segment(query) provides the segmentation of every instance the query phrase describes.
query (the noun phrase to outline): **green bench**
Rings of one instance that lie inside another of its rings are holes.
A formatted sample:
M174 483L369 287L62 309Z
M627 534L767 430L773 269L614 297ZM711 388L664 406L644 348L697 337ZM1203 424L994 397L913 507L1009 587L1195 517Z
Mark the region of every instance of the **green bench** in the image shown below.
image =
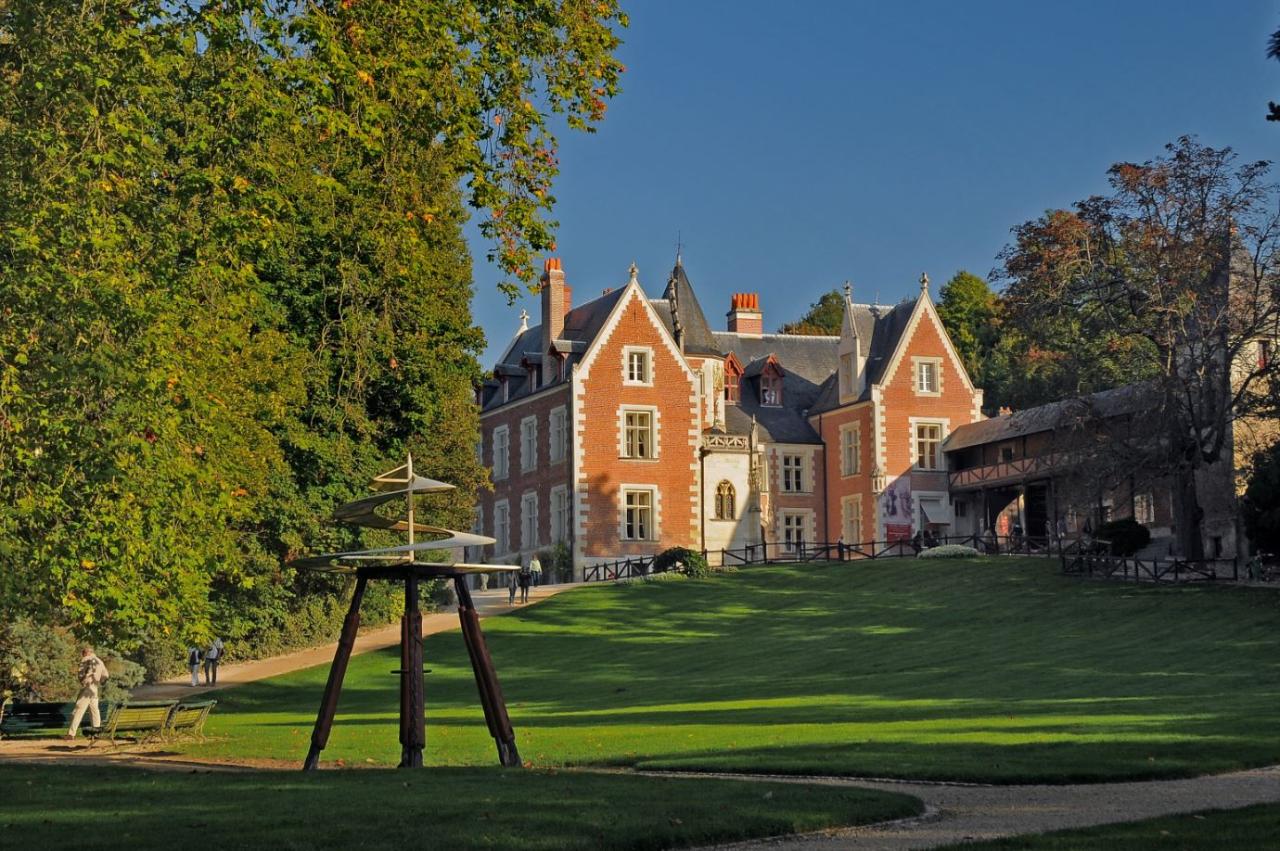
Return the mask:
M64 735L68 730L75 706L74 702L32 702L10 701L0 711L0 737L43 737ZM103 700L99 702L101 718L106 719L114 707ZM83 726L85 733L93 731L91 727ZM89 716L86 712L86 722Z
M185 734L203 740L203 731L204 725L210 713L217 704L216 700L211 699L202 701L182 702L176 707L170 719L166 735L172 739Z
M100 729L87 731L92 745L99 739L105 739L113 745L117 738L130 738L141 744L164 738L168 731L171 720L180 705L178 700L163 700L159 701L134 701L113 706Z

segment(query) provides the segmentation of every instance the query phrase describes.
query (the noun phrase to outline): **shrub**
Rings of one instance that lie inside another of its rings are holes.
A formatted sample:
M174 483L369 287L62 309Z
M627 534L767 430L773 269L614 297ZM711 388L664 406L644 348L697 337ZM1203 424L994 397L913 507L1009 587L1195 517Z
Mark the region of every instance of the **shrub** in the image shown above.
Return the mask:
M675 570L679 570L691 578L704 578L710 575L711 571L704 556L698 552L684 547L673 547L656 556L653 562L652 572L659 573Z
M559 542L554 546L539 553L539 560L544 572L543 583L548 584L567 582L573 581L573 572L572 553L568 546L565 542Z
M1252 460L1247 486L1241 502L1242 514L1249 539L1257 551L1272 553L1280 552L1280 441L1270 448L1257 453Z
M657 573L652 573L645 575L636 577L630 580L624 581L623 585L635 587L648 583L661 583L686 581L690 578L683 573L672 571Z
M75 675L79 662L79 655L74 638L65 630L38 623L30 618L19 618L0 628L0 695L11 696L16 700L57 701L73 698L79 689Z
M107 668L110 676L100 690L100 699L115 703L121 703L127 700L133 688L144 682L147 671L141 664L126 659L114 651L106 650L98 653Z
M1115 556L1131 556L1150 543L1151 537L1149 530L1132 518L1121 518L1101 525L1097 533L1097 537L1110 543L1111 554Z
M956 544L947 544L922 550L916 557L921 558L967 558L981 555L974 547Z

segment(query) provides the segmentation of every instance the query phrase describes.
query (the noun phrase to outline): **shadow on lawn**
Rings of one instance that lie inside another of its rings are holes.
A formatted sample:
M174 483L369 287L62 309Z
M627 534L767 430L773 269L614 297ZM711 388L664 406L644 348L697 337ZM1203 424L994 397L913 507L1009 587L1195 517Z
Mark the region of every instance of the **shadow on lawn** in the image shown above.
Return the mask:
M694 760L725 767L722 748L757 769L910 774L891 767L901 763L925 771L936 748L966 754L969 775L1006 776L1002 761L1017 748L1018 772L1054 771L1034 762L1069 757L1063 768L1073 776L1168 776L1194 764L1215 769L1280 758L1280 633L1275 628L1275 596L1203 587L1156 588L1085 584L1058 576L1051 564L1012 561L924 567L913 563L757 568L707 581L589 588L484 623L516 729L530 732L548 752L559 746L568 761ZM227 692L211 729L228 734L310 726L327 671L321 667ZM426 644L428 724L467 739L483 726L469 663L458 634L431 635ZM395 728L398 654L394 649L354 658L339 707L338 728ZM587 753L575 742L592 735L604 743ZM770 743L774 729L799 740ZM959 772L960 758L937 762ZM802 739L825 736L832 741L819 745Z

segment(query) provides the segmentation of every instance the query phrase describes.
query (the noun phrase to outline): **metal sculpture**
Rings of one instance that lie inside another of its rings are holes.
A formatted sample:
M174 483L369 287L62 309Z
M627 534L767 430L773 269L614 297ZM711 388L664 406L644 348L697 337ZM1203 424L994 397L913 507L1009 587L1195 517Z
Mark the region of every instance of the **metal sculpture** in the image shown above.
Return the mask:
M422 629L418 581L442 577L454 580L463 637L470 658L488 728L496 743L501 765L511 767L521 765L514 734L494 667L480 627L479 617L466 582L467 574L518 571L518 566L423 562L416 560L419 552L492 544L496 539L416 522L414 497L453 490L453 485L415 475L411 454L405 464L373 479L374 494L338 507L333 514L333 521L367 528L407 532L407 545L327 554L291 561L296 568L355 575L355 587L327 681L303 770L314 770L327 743L336 712L338 699L360 621L359 609L369 579L404 581L405 608L401 623L400 704L401 767L422 767L425 742ZM403 499L405 514L390 517L377 509Z

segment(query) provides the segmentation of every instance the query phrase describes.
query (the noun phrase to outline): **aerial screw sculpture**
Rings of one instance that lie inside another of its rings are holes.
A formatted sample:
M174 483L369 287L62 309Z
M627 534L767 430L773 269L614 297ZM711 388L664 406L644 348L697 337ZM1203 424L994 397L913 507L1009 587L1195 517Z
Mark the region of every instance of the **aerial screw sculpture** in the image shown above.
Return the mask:
M327 554L292 561L296 568L355 575L355 588L331 667L303 770L315 770L330 734L345 673L353 649L360 620L359 609L369 580L390 580L404 583L405 604L401 627L400 702L401 767L422 767L425 742L422 629L418 582L424 579L451 578L456 590L458 614L489 731L496 742L500 764L513 768L521 765L514 733L466 578L469 574L519 570L517 566L418 561L418 553L492 544L495 539L419 523L415 518L415 497L453 490L455 486L414 474L411 454L404 465L376 477L371 484L376 493L341 506L332 513L335 522L367 528L407 533L407 545ZM404 514L387 514L378 509L404 501Z

